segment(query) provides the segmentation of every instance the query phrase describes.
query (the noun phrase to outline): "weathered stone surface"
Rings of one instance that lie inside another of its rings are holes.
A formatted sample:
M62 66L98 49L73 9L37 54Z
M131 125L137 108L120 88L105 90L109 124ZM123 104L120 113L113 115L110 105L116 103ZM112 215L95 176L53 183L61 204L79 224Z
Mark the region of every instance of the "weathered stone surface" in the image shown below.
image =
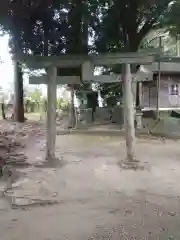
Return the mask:
M124 111L123 107L119 106L118 106L115 108L114 109L112 116L112 122L115 123L120 124L118 125L123 126L124 122L124 112L122 111Z

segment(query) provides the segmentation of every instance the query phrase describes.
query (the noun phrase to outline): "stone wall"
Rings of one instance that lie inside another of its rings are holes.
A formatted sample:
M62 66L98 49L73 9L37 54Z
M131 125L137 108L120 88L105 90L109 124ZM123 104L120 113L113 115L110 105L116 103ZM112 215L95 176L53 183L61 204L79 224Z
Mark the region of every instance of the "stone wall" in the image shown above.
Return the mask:
M122 125L124 121L123 108L120 106L118 106L113 109L105 107L99 107L96 109L95 120L97 122L101 123L109 121L110 122L116 123ZM81 118L87 123L91 123L92 121L92 113L91 109L87 109L83 111L81 111Z

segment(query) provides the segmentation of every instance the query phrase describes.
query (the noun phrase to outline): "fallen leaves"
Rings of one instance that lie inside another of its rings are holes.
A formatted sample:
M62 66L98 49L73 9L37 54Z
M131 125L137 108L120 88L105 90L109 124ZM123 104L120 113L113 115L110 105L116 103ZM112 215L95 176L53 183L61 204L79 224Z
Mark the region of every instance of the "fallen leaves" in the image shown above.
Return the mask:
M9 132L6 128L5 130L1 128L2 126L0 128L0 163L1 175L2 173L2 169L7 165L14 165L12 164L20 165L24 165L26 161L27 158L23 152L18 152L21 150L25 147L24 143L21 143L18 139L17 135L19 134L14 131L15 130L9 130Z

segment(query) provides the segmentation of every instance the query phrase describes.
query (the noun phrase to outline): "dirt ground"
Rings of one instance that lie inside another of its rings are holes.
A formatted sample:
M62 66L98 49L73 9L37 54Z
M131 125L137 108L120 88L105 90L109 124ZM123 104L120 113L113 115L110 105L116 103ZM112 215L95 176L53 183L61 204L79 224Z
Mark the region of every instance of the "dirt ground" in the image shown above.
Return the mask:
M19 127L20 131L27 133L23 140L26 145L24 151L28 158L29 167L14 167L12 175L7 185L6 179L0 179L1 184L6 185L7 189L1 192L0 203L0 231L2 240L30 240L34 239L43 240L116 240L135 239L139 240L172 239L180 239L180 154L179 141L155 139L138 139L136 146L136 157L146 169L137 171L120 169L119 162L125 158L125 144L122 137L108 136L65 135L57 136L57 155L60 160L52 164L44 164L45 130L39 125L36 129L27 124Z

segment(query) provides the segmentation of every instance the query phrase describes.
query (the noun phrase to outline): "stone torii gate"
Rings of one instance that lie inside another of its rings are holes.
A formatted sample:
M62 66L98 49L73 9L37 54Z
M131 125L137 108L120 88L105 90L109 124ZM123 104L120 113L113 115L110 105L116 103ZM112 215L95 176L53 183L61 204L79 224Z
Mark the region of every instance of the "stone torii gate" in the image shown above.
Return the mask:
M47 93L48 97L47 126L47 145L46 156L47 160L55 158L56 127L56 86L61 80L61 84L65 84L67 79L71 78L72 82L81 80L85 82L94 82L97 80L97 76L94 76L93 72L95 66L107 66L117 64L123 64L122 79L124 83L124 97L125 133L126 144L127 160L129 161L133 161L135 156L134 155L135 134L134 123L134 108L133 104L132 81L132 77L131 73L130 64L149 64L155 61L160 61L160 57L153 53L129 53L125 54L113 53L114 54L90 55L86 56L80 55L72 55L50 56L46 57L42 56L31 56L23 55L25 56L16 57L16 61L27 64L27 67L37 69L45 68L47 73L44 81L47 83L48 88ZM42 79L31 79L31 81L35 81L37 84L42 83ZM80 69L80 71L74 71L78 74L68 74L74 69ZM164 57L162 61L168 62L170 61L169 57ZM57 76L57 70L62 71L61 77ZM99 76L99 79L104 80L102 79L108 76Z
M134 92L133 90L134 96L134 102L135 104L136 89L135 91L136 85L137 82L141 87L140 86L139 97L139 104L141 107L142 97L142 82L148 81L152 81L153 79L153 73L142 67L144 66L142 64L135 74L132 74L132 83L134 83ZM83 81L83 83L91 83L89 84L96 83L101 83L99 84L106 83L115 83L120 84L118 83L123 82L123 78L122 74L111 74L109 75L98 75L92 76L92 78L85 81ZM56 85L63 85L67 84L73 86L74 84L79 85L83 84L82 83L82 80L80 76L57 76L56 81ZM44 74L40 76L30 76L29 79L29 84L34 85L42 85L40 84L47 85L48 83L48 75ZM136 127L139 129L143 128L142 127L142 116L141 112L137 112L139 113L136 113L136 123L137 123ZM90 69L90 72L94 72L94 69Z

